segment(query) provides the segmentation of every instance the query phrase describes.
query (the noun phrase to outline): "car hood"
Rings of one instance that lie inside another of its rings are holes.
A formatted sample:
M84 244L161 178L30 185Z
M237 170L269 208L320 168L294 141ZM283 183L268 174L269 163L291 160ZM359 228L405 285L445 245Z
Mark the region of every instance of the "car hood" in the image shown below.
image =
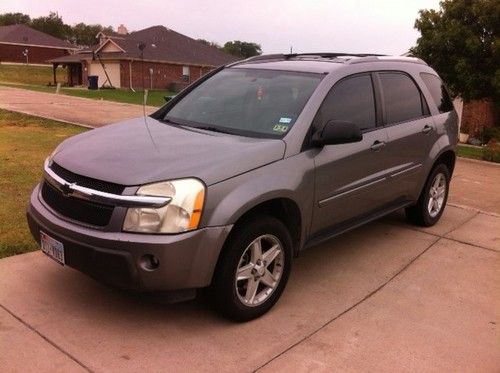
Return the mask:
M196 177L202 180L208 185L216 183L283 158L286 144L281 140L273 139L256 139L176 126L163 123L148 117L135 119L95 129L63 141L53 158L54 162L74 173L96 179L131 186L172 179L191 177Z

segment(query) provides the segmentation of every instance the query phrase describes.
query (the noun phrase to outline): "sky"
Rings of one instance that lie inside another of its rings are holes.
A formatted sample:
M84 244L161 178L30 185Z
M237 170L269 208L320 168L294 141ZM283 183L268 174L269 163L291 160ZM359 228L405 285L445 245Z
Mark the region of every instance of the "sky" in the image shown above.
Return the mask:
M90 24L97 23L116 28L122 23L131 31L155 25L162 25L196 39L201 38L223 44L231 39L259 43L264 53L289 53L292 46L294 52L332 52L402 54L415 44L419 34L413 27L420 9L439 9L439 0L301 0L148 0L86 0L82 1L66 0L0 0L0 13L17 12L28 14L32 17L46 16L51 11L57 12L65 23L72 24L82 22Z

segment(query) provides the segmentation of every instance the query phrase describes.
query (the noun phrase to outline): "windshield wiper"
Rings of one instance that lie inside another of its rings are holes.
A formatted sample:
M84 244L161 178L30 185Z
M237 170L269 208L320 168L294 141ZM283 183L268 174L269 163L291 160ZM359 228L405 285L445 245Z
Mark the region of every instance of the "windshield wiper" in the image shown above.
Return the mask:
M229 131L216 126L208 125L196 125L184 123L181 123L173 120L167 117L166 117L160 121L187 128L199 129L204 130L215 132L230 134L232 134L233 133Z
M180 126L182 126L184 125L180 123L172 120L172 119L166 117L159 121L164 122L165 122Z
M209 131L222 133L231 134L231 132L220 128L220 127L211 126L207 125L208 126L187 126L189 127L197 129L207 130Z

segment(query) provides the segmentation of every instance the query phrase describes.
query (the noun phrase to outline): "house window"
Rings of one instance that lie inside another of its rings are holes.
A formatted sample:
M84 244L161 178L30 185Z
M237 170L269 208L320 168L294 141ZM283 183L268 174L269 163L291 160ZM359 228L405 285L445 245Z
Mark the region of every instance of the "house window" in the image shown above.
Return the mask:
M189 82L190 73L190 69L189 66L183 66L182 71L182 77L184 81Z

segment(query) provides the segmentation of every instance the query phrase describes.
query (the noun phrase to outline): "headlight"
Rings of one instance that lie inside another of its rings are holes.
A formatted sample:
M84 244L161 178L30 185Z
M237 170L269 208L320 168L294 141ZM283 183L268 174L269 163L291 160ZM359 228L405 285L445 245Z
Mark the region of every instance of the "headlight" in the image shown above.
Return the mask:
M171 197L172 199L170 203L160 208L140 207L128 209L126 215L123 226L123 231L150 233L178 233L197 229L200 221L204 200L205 192L205 188L202 182L196 179L178 179L180 180L169 181L146 185L139 188L136 195Z

